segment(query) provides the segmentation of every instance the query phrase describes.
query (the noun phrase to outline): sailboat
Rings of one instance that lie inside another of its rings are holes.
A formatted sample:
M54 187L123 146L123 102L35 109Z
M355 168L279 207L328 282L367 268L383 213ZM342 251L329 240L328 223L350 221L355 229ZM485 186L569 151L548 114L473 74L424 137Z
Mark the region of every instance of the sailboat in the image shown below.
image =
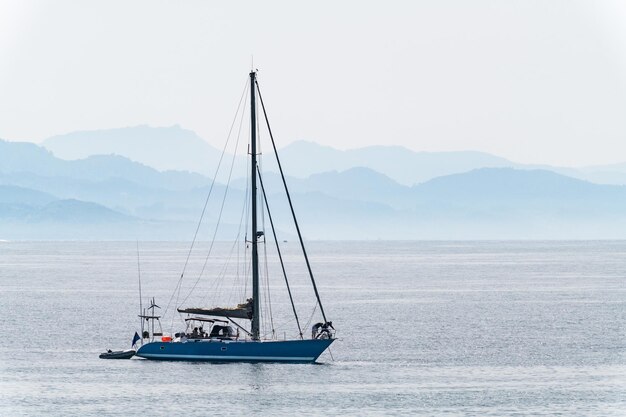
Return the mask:
M267 116L258 83L256 70L249 73L250 109L250 173L251 257L252 295L243 302L234 307L178 307L177 312L188 315L184 320L187 325L186 330L167 337L161 333L151 335L142 328L142 336L149 339L136 352L137 357L154 360L171 360L225 362L273 362L314 363L335 340L335 330L331 321L327 320L304 244ZM257 103L256 92L258 94L284 188L316 299L316 306L322 315L323 321L315 324L312 329L311 338L305 337L299 323L276 235L257 159ZM259 230L257 217L258 207L258 184L260 189L270 221L292 308L298 325L299 337L292 339L277 340L276 335L265 339L261 334L261 314L258 241L264 237L264 230ZM156 320L154 314L149 315L143 314L142 320Z

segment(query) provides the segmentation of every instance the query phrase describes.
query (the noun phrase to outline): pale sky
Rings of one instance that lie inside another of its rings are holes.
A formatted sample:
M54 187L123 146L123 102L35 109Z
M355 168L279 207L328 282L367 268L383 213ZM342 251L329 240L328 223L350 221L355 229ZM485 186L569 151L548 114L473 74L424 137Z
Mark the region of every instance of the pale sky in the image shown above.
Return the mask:
M194 131L214 145L221 147L250 67L252 54L275 133L282 144L303 138L342 149L378 144L400 145L419 151L482 150L519 162L578 165L626 162L626 1L356 1L275 2L179 1L48 1L0 0L0 138L38 142L53 135L74 131L140 125L165 126L177 124Z

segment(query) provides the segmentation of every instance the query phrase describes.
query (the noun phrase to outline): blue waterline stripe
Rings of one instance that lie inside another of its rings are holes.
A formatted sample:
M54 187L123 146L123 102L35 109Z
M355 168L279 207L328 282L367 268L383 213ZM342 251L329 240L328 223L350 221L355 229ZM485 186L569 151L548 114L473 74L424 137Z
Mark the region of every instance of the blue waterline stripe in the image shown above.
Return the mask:
M285 357L251 356L240 356L206 355L196 355L162 354L142 354L137 356L147 358L156 358L179 359L181 358L186 359L202 359L225 360L260 360L283 361L313 361L315 357Z

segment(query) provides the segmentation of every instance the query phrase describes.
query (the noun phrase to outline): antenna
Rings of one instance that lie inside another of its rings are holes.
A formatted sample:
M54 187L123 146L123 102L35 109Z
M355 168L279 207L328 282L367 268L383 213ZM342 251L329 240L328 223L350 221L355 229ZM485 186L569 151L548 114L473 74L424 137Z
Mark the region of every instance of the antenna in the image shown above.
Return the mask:
M136 241L137 257L138 278L139 288L139 300L140 312L140 316L143 314L142 299L142 294L141 275L140 266L139 249L138 240ZM143 344L143 318L140 317L141 326L141 331L142 335L141 340L142 346Z
M141 278L140 261L139 254L139 250L138 239L136 242L137 260L138 276L139 290L139 294L140 314L141 314L143 310L142 305L142 293Z

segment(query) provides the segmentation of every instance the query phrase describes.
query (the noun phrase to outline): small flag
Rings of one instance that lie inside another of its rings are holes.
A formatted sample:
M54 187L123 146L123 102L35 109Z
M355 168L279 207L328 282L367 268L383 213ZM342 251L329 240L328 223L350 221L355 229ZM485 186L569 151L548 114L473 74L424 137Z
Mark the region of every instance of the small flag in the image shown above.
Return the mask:
M141 339L137 332L135 332L132 342L131 347L135 347L134 346L138 340L139 341Z

